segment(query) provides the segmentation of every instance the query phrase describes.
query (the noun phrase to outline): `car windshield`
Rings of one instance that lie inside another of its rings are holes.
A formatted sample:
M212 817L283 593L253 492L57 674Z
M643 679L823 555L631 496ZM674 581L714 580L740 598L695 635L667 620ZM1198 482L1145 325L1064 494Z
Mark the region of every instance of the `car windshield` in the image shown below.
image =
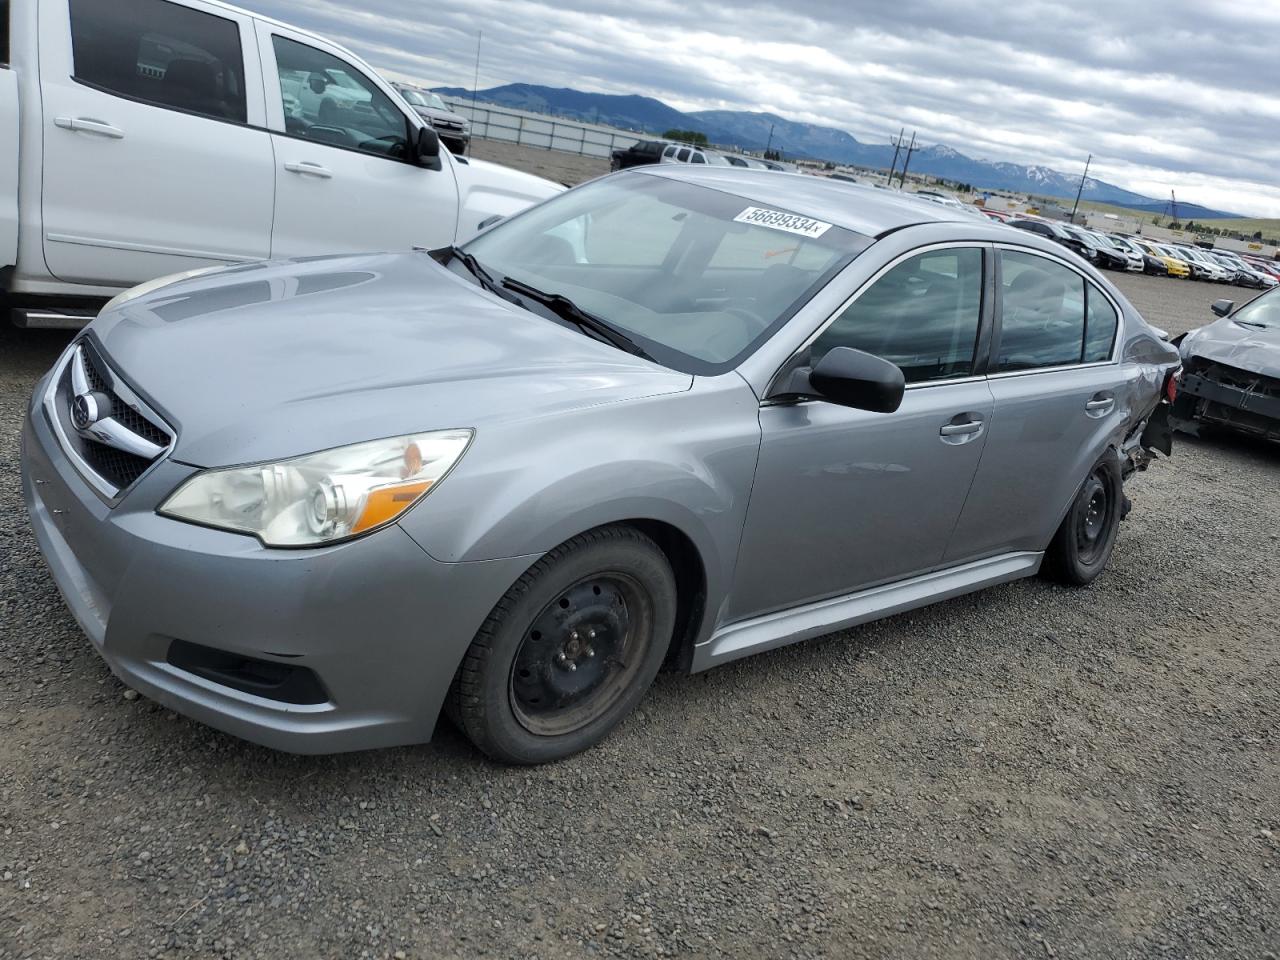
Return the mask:
M1280 293L1280 287L1255 299L1234 313L1230 318L1235 322L1270 328L1280 328Z
M508 278L563 297L627 334L657 361L689 373L721 373L738 364L871 242L867 237L822 221L710 188L652 175L631 173L605 178L573 189L495 227L468 243L465 248L496 281Z

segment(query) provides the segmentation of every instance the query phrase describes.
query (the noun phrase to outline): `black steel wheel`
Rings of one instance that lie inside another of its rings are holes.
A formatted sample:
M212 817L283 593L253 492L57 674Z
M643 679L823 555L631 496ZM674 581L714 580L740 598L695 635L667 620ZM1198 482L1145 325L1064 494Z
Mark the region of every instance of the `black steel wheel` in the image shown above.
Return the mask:
M1112 554L1125 506L1122 480L1118 455L1110 449L1092 468L1078 492L1046 552L1044 566L1046 573L1059 581L1075 585L1088 585L1101 574Z
M457 726L484 752L499 761L528 764L558 760L587 748L606 736L634 709L662 665L674 631L677 596L675 580L665 556L653 541L631 527L617 526L588 531L549 552L515 583L494 609L470 645L455 676L446 708Z
M526 631L511 668L510 685L511 707L522 726L533 734L552 737L578 730L604 711L625 692L642 663L642 656L652 604L643 587L627 574L607 572L578 581L545 606Z

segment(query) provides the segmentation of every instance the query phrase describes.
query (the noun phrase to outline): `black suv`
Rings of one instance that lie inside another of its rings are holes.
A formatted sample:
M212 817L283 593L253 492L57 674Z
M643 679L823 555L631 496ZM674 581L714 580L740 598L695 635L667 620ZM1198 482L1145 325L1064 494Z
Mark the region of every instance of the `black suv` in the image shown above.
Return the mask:
M667 141L641 140L626 149L616 150L612 153L611 169L615 171L641 165L654 164L659 162L663 150L667 145Z
M1006 225L1019 229L1035 233L1054 241L1070 249L1086 260L1093 260L1092 250L1083 242L1069 233L1058 224L1040 220L1013 219L1008 221Z

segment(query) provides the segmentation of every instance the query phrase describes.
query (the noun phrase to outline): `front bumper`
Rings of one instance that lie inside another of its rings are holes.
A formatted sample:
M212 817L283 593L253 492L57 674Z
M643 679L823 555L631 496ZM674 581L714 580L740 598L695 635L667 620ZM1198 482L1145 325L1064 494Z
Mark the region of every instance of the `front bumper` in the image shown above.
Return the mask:
M1280 382L1261 376L1232 371L1227 373L1234 382L1227 383L1204 372L1184 371L1178 389L1178 394L1173 413L1174 419L1184 424L1194 421L1211 423L1274 440L1280 440Z
M153 506L193 470L177 462L161 461L112 509L84 482L57 445L41 408L29 412L23 431L22 473L24 494L37 542L72 613L110 669L127 684L171 709L229 733L272 748L300 753L327 753L428 741L459 661L489 612L534 557L467 563L442 563L431 558L397 525L363 538L319 550L271 550L249 537L204 528L158 516ZM317 680L321 695L301 704L239 689L175 665L174 651L194 645L279 670L305 670Z

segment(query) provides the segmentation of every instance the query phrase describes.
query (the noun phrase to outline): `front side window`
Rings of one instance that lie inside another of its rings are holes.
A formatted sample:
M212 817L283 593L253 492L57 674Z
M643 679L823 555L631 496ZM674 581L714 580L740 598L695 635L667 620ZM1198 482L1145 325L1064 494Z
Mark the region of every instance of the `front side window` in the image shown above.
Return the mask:
M1040 256L1008 251L1001 253L1002 273L1002 318L995 372L1011 371L1076 364L1081 360L1085 330L1084 278L1065 266Z
M107 92L216 119L247 122L243 61L239 29L236 22L163 0L114 0L110 4L94 0L70 0L71 29L75 78Z
M729 370L755 349L871 241L860 234L789 211L764 209L763 205L735 195L663 177L635 175L607 178L581 186L497 225L468 243L465 247L497 282L506 277L564 297L626 333L661 363L686 372L713 374Z
M353 67L337 57L301 43L279 36L272 36L276 59L286 130L289 134L335 146L401 159L408 156L408 121L391 100L374 83Z
M901 368L908 384L972 375L982 309L983 251L977 248L959 248L925 252L902 262L883 275L822 332L813 345L809 362L815 363L833 347L850 347L887 359Z

